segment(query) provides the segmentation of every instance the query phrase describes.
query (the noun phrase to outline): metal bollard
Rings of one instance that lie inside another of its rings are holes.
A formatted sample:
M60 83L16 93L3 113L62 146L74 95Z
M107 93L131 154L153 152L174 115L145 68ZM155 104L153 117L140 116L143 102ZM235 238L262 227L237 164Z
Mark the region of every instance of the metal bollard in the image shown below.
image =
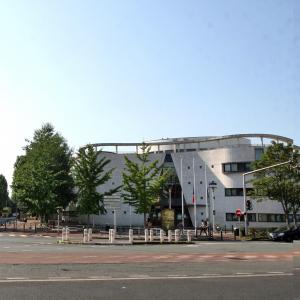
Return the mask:
M168 230L168 242L170 242L171 244L172 240L172 231L170 230Z
M164 241L164 232L161 228L160 233L160 243L163 243Z
M191 230L187 230L187 241L190 242L191 242L192 236L192 231Z
M150 231L149 238L150 238L150 242L153 242L154 238L153 233L153 229L148 230Z
M89 228L88 231L88 241L92 241L92 228Z
M175 231L175 241L176 243L179 242L180 235L180 231L181 230L177 229Z
M147 243L149 239L149 233L148 229L145 229L144 231L145 239L146 244Z
M133 229L129 229L129 243L133 243Z
M86 243L88 240L88 230L86 229L84 229L83 234L83 243Z

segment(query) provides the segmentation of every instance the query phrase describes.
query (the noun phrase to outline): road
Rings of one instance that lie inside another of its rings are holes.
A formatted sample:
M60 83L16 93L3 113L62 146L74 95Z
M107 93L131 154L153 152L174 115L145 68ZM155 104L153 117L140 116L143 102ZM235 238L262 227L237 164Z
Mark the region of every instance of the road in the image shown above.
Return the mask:
M300 299L299 283L300 279L300 243L293 244L266 242L201 242L191 245L164 245L114 246L78 245L62 245L56 244L56 238L46 237L9 236L9 234L0 234L0 299L139 299L153 299L157 296L161 299L208 299L296 299Z

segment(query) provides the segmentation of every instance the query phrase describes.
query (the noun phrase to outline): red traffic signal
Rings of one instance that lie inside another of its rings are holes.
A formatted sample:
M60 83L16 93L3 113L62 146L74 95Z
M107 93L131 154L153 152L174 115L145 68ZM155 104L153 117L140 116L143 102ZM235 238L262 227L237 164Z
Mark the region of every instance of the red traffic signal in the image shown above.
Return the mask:
M236 216L240 217L242 214L241 209L236 209L236 213L235 211Z

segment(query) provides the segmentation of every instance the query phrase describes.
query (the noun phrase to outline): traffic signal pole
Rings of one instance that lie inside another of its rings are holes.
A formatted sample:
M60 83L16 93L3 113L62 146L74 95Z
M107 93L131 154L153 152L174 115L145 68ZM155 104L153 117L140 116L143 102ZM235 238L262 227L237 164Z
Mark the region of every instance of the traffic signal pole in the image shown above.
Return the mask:
M244 215L245 229L245 235L249 234L248 233L248 221L247 223L248 218L246 200L246 184L245 177L248 175L250 175L261 171L273 168L284 165L289 164L293 161L290 160L285 162L276 164L266 167L262 168L252 171L244 173L243 174L243 189L244 207L244 211L246 214Z

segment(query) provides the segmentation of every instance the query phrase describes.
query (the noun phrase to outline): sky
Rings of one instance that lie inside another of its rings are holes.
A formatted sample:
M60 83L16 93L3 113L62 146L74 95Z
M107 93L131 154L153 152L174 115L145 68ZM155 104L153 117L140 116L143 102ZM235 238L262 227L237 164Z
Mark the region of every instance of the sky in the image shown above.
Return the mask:
M74 150L88 143L115 142L138 142L169 137L214 136L242 133L269 133L290 137L300 146L300 100L300 1L296 0L214 0L210 1L198 0L94 0L77 1L73 0L18 0L0 0L0 134L1 140L0 171L11 185L14 164L17 156L23 154L23 148L33 136L34 131L49 121Z

